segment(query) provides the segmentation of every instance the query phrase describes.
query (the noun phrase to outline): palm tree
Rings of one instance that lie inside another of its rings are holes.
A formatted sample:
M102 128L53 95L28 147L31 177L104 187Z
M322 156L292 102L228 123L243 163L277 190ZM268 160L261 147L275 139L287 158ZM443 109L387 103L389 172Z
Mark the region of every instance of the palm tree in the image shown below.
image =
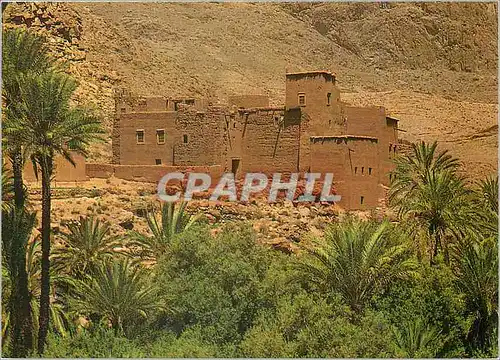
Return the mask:
M397 326L393 326L392 330L394 337L394 345L395 345L398 357L407 358L424 358L435 357L439 350L439 343L440 332L434 328L424 324L420 317L415 320L410 322L406 322Z
M110 236L110 225L107 223L101 223L99 219L92 217L80 217L79 222L67 224L66 227L68 232L64 233L59 246L56 247L52 257L54 261L55 267L61 270L66 269L70 269L71 275L78 279L82 279L86 276L90 275L98 266L103 261L110 258L116 253L115 249L119 246L116 236Z
M127 324L131 324L139 318L148 318L149 314L156 312L162 308L160 299L157 295L157 289L150 281L150 275L145 269L131 265L128 259L119 259L101 265L93 275L91 281L80 280L77 286L76 297L74 301L74 307L84 315L99 315L109 321L114 330L118 333L123 331Z
M475 216L470 205L472 192L465 185L465 181L455 173L459 162L450 156L446 150L436 155L436 142L429 146L423 142L417 145L413 143L413 153L399 157L395 160L396 164L389 192L389 204L397 210L400 220L410 225L416 237L423 232L428 239L428 250L431 261L438 253L440 249L444 250L446 259L448 260L448 240L458 234L462 234L469 225L473 225L471 219Z
M474 316L474 321L469 331L468 340L473 349L487 350L496 339L493 333L498 326L498 258L497 237L483 239L477 238L467 238L455 245L455 272L457 275L456 283L458 287L466 296L466 302L468 311Z
M393 173L389 195L389 199L392 204L396 206L405 202L405 198L410 195L415 191L419 184L426 183L430 174L440 173L446 171L454 172L458 169L459 165L458 159L452 157L446 149L436 155L437 145L437 141L430 145L423 142L416 144L412 144L412 152L395 158L394 160L396 167Z
M4 31L2 38L3 49L2 54L2 92L4 116L2 123L3 136L2 147L12 163L13 176L12 180L13 204L20 213L16 218L20 219L23 217L22 213L26 197L26 192L23 184L22 173L24 165L23 152L23 147L14 129L19 114L14 110L21 101L21 87L20 80L25 76L36 76L53 69L53 60L48 56L48 51L43 38L26 31L18 29ZM27 278L25 262L25 242L14 242L13 246L19 246L19 249L10 249L19 257L16 259L12 258L12 262L19 262L15 269L17 274L11 272L11 276L20 280L13 281L14 292L22 298L16 297L17 307L26 309L12 317L17 320L13 322L13 333L18 334L22 331L23 335L12 338L14 342L20 342L13 345L13 357L24 357L32 350L33 330L28 327L32 325L32 318L29 298L25 297L28 293L28 289L17 289L27 285L23 279ZM22 330L17 328L22 325ZM3 205L2 210L6 210Z
M480 181L479 182L479 189L480 197L483 199L484 203L491 211L498 212L498 176L494 177L488 177Z
M385 222L379 225L374 223L351 219L341 224L335 224L327 230L324 241L316 243L314 247L306 249L306 253L299 261L299 269L309 282L317 286L321 292L338 292L353 311L360 312L376 291L382 288L395 279L405 278L415 275L417 263L409 257L409 253L405 245L396 242L391 239L388 232L389 224Z
M39 237L36 237L28 243L25 253L26 259L25 263L27 268L27 283L29 303L29 309L33 316L30 320L32 328L38 328L39 303L39 299L41 291L40 281L41 271L41 254ZM65 300L59 292L59 289L69 289L75 286L72 278L56 273L51 267L51 283L50 320L53 330L63 336L67 336L69 329L69 316ZM15 291L12 287L12 281L13 275L8 265L2 267L2 274L3 300L7 299L6 303L8 308L15 299L12 297ZM6 338L7 335L15 332L15 328L12 323L23 317L16 318L16 313L2 313L2 338ZM3 250L4 263L7 263L7 254L5 246ZM9 237L4 237L3 240L7 239Z
M193 216L187 213L186 208L186 202L180 202L178 207L172 202L162 203L159 216L156 211L149 211L146 216L148 226L153 236L149 236L136 232L132 233L132 239L129 244L132 248L136 247L140 250L134 253L139 256L142 260L149 261L155 261L164 254L168 249L174 236L190 228L195 222L199 220L200 215Z
M479 214L480 221L479 225L482 230L481 233L483 233L486 237L491 236L497 237L498 233L498 176L496 177L489 177L478 182L476 191L475 192L476 196L475 203L477 206L475 207Z
M22 153L22 144L18 141L14 128L19 115L15 110L15 105L21 101L22 94L21 81L24 76L37 76L54 70L54 61L48 54L48 49L44 38L24 30L19 29L13 30L11 29L4 32L3 37L2 66L2 94L5 113L3 124L3 135L6 140L3 144L7 154L10 158L13 166L14 178L15 200L16 206L21 207L23 203L24 199L22 172L24 164Z
M50 317L50 321L53 330L64 336L68 335L69 326L69 322L66 302L60 290L62 289L67 290L73 288L75 283L73 278L60 273L51 267L50 272L51 283L50 286L50 303L49 307ZM31 305L34 317L35 327L39 325L37 320L39 315L39 300L41 293L41 253L39 237L36 237L33 241L29 243L26 254L26 259L28 275L28 287L30 291L31 301Z
M14 203L13 199L14 191L14 182L13 178L12 173L9 169L6 169L4 163L2 166L2 211L7 212L14 208Z
M8 272L11 286L11 290L9 295L9 313L11 336L12 356L27 357L30 353L33 347L33 327L32 312L28 287L28 275L26 269L26 247L31 236L36 220L36 214L27 212L21 209L12 208L2 213L2 247L3 265ZM23 266L23 270L18 268Z
M43 353L49 322L50 263L49 258L50 253L51 183L54 169L53 162L55 154L61 155L73 165L75 165L68 147L74 151L86 155L86 149L91 141L99 139L104 132L98 119L86 108L70 106L70 100L76 88L76 84L68 75L49 73L34 77L23 77L21 91L21 101L16 108L16 113L20 115L13 127L12 131L31 157L37 175L40 168L42 180L42 264L38 348L39 355Z

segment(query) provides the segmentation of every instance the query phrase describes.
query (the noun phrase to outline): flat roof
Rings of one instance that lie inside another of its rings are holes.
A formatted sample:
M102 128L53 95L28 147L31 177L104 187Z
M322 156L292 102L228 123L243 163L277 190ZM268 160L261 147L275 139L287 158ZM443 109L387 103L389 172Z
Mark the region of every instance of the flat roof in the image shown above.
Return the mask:
M367 140L378 141L377 137L368 136L356 135L325 135L323 136L310 136L310 139L358 139Z
M286 76L298 76L317 75L323 75L335 77L337 75L327 70L314 70L316 71L312 71L296 72L286 73Z
M400 120L398 119L390 116L386 116L386 120L389 120L398 122Z
M257 107L247 108L241 107L237 109L239 113L240 112L248 112L267 111L284 111L286 107L282 106L269 106L267 107Z

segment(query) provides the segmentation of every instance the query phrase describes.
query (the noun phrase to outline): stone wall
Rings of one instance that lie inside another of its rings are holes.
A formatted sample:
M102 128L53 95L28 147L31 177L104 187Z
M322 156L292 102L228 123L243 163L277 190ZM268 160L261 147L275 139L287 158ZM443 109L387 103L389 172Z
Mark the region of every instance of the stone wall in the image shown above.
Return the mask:
M239 117L243 127L241 145L241 164L243 172L262 172L266 173L279 172L294 172L298 171L300 132L300 118L295 118L291 116L285 116L285 112L283 108L269 108L250 111L240 112Z
M226 109L222 107L217 107L209 107L204 111L199 111L192 107L182 107L177 113L176 125L178 135L178 139L175 144L173 164L177 166L193 166L216 165L224 164L226 160L226 140L225 117Z

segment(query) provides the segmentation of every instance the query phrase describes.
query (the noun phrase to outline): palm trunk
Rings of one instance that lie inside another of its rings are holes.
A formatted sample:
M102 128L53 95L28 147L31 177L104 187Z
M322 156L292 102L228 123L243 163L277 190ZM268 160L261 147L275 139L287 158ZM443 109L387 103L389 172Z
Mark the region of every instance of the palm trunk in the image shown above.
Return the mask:
M28 286L28 276L26 266L26 248L25 244L13 244L12 255L12 282L13 286L11 298L10 308L12 324L12 353L13 357L27 357L31 352L33 348L33 323L29 289ZM24 205L25 201L24 194L22 173L23 169L23 164L21 150L18 146L11 155L12 164L14 179L14 192L15 210L21 221L23 221Z
M15 205L16 209L21 209L24 205L24 201L23 176L23 161L21 152L21 148L16 148L11 156L14 181L14 195Z
M52 165L52 157L45 155L40 158L42 177L42 233L41 284L40 309L39 318L38 351L39 355L43 354L46 339L48 331L49 323L50 286L50 262L49 257L50 253L51 213L51 187Z
M13 280L13 287L10 306L11 310L12 330L12 357L29 357L33 348L33 323L29 289L28 288L28 278L26 268L26 247L16 254L17 259L12 259L17 263Z

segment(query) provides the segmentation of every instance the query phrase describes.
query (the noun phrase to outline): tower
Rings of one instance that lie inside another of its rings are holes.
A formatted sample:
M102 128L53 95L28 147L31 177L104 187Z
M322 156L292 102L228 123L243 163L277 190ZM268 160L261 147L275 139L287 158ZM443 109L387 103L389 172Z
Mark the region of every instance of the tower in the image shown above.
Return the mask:
M286 74L286 94L285 105L287 109L300 109L303 119L307 121L308 134L312 136L317 135L341 135L344 131L344 127L341 116L340 97L340 92L336 85L336 80L335 75L327 71L312 71L310 72L304 72L290 73Z

